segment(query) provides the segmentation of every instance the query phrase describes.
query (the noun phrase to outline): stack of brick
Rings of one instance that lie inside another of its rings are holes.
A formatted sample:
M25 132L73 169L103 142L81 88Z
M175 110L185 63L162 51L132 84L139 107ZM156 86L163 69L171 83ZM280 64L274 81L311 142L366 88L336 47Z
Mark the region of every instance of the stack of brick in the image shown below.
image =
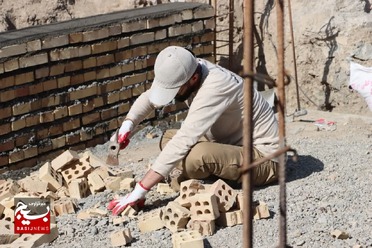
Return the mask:
M14 198L28 197L45 198L49 199L51 204L51 224L55 223L55 216L67 214L72 214L76 212L77 200L102 191L108 189L115 191L120 189L129 190L134 186L133 171L117 167L112 167L108 166L102 161L89 151L82 154L79 154L72 150L66 150L51 161L46 163L40 167L39 171L33 172L28 176L18 181L8 180L0 180L0 217L1 221L8 229L13 225L14 219ZM15 235L5 232L0 237L1 244L9 244L14 241L15 244L38 245L46 242L50 242L58 236L58 231L54 225L50 232L54 235L47 236L33 235L31 240L27 235ZM79 213L77 217L81 219L108 215L107 210L101 210L97 208L93 208ZM127 233L122 234L118 234L113 238L116 243L130 242L131 239L127 237ZM127 209L127 215L133 215L133 213Z
M148 232L160 229L165 227L173 232L173 247L203 247L202 236L209 236L214 234L216 229L216 225L223 227L229 227L243 223L242 193L236 191L222 180L218 180L214 183L210 185L202 184L197 180L192 179L180 183L180 196L162 208L156 209L138 216L138 226L141 232ZM271 216L266 205L262 202L258 202L254 206L254 219L267 218ZM160 193L164 193L164 186L162 184Z

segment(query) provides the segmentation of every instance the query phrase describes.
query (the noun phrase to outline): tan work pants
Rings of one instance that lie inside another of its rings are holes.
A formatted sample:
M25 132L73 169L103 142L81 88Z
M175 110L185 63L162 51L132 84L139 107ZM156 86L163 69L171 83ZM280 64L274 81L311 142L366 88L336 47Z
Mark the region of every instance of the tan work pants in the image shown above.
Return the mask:
M231 181L241 182L241 176L240 167L243 163L242 152L243 147L237 146L210 142L205 139L201 139L194 147L192 147L188 154L177 167L177 168L181 170L185 179L205 179L213 175L222 179L233 180ZM268 184L278 181L278 171L277 169L278 163L271 161L267 161L253 169L253 185L258 186ZM160 142L160 149L162 149L170 139L174 136L178 129L168 129L163 135ZM253 148L253 161L263 157L263 155L257 149Z

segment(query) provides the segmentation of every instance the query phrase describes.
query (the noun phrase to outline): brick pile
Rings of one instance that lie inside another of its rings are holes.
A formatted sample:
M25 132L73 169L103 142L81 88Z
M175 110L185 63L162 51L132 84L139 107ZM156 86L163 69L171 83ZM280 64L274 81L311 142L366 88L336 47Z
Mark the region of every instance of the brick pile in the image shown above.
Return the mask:
M18 181L8 180L0 180L0 208L1 230L5 231L0 236L0 244L11 244L35 246L53 241L59 235L55 220L57 216L68 214L75 214L77 209L77 200L108 189L113 191L126 190L131 190L135 184L132 171L117 167L108 166L91 152L87 151L80 154L72 150L67 150L51 161L46 163L37 171ZM215 234L216 226L229 227L242 224L243 220L242 193L234 190L221 179L212 184L203 184L197 180L192 179L180 183L180 194L174 201L170 201L166 206L138 215L138 209L128 206L121 215L112 219L113 225L121 225L128 218L136 218L140 232L151 232L165 227L173 233L172 239L173 247L203 247L203 236L209 236ZM14 199L18 197L29 197L48 198L51 203L51 235L33 235L31 239L26 235L14 234ZM132 237L129 229L123 229L110 234L111 245L115 247L131 243ZM77 214L77 219L87 219L97 217L108 217L108 210L99 209L99 203L92 208L81 211ZM267 205L259 201L254 208L254 219L266 218L270 217ZM174 193L168 184L159 183L156 190L161 194L167 194Z
M157 230L165 227L173 233L172 240L174 248L183 247L191 247L195 248L204 247L203 242L203 236L209 236L215 234L216 226L225 227L229 227L241 224L243 223L243 208L242 204L243 196L241 192L237 192L221 179L212 184L203 184L197 180L191 179L181 183L180 188L180 195L174 201L170 202L164 207L150 211L138 216L138 226L141 232L148 232ZM270 218L270 214L267 205L263 202L257 202L254 206L254 219ZM164 186L161 186L162 193Z
M114 191L131 189L134 185L134 180L132 171L117 167L112 167L108 166L93 154L89 151L79 154L75 151L71 150L67 150L50 162L46 162L39 170L22 179L17 181L11 180L4 180L0 181L0 214L1 230L9 230L0 235L0 244L10 244L24 245L28 247L33 247L41 245L43 243L49 243L58 237L58 230L54 220L56 216L76 213L77 200L102 191L109 189ZM42 199L47 197L51 204L51 235L33 235L30 239L28 234L19 235L14 233L14 198L19 198L22 197L34 197ZM92 208L81 212L76 216L81 219L99 216L107 216L107 211L96 208ZM130 239L125 239L128 243Z

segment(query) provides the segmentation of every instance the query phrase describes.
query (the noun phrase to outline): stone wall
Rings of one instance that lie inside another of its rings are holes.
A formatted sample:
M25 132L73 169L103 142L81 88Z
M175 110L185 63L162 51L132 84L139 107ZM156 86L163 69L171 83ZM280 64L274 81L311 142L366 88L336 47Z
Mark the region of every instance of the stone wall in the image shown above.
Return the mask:
M209 5L194 3L175 3L118 12L48 25L33 27L10 32L0 33L0 170L8 168L14 169L26 166L32 166L56 156L66 149L82 150L105 142L114 130L118 128L136 98L150 86L154 77L153 65L158 52L170 45L187 46L199 57L214 61L214 32L215 24L213 8ZM184 118L185 105L172 105L165 109L153 112L145 121L157 121L165 118L176 120Z

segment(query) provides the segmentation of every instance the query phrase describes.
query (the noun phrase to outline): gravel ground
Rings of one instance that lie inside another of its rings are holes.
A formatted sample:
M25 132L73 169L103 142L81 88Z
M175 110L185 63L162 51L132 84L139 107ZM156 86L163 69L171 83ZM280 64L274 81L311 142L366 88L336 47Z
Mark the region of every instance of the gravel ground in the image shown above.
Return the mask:
M307 115L297 119L293 122L289 120L286 124L287 144L296 149L300 160L296 163L289 159L287 165L287 233L288 245L298 247L372 247L372 184L372 115L360 116L346 114L322 112L311 110ZM171 237L172 233L166 228L141 235L135 219L128 219L120 226L114 226L110 217L94 218L86 220L78 220L75 214L56 217L60 235L54 242L44 247L110 247L110 241L109 236L111 232L124 228L130 228L133 238L130 247L172 247ZM148 127L140 131L133 137L129 146L121 152L120 157L121 165L133 170L136 179L140 179L159 152L158 142L163 127ZM254 199L262 201L268 204L271 215L269 219L254 220L254 247L276 247L279 241L279 185L272 185L264 188L256 188L254 192ZM205 237L204 242L205 247L242 247L242 225L225 228L218 228L214 235ZM79 201L77 212L86 209L91 208L97 204L103 209L114 194L123 195L127 192L112 192L107 190L99 194L93 195ZM148 195L144 212L163 206L177 197L177 194L162 196L153 189ZM322 118L336 122L337 130L318 130L313 121ZM346 239L337 239L330 234L335 230L345 231L350 237ZM28 174L29 170L25 170L4 174L8 177L18 178ZM91 149L95 154L105 157L106 144ZM153 139L149 139L144 136L149 132L159 135Z

